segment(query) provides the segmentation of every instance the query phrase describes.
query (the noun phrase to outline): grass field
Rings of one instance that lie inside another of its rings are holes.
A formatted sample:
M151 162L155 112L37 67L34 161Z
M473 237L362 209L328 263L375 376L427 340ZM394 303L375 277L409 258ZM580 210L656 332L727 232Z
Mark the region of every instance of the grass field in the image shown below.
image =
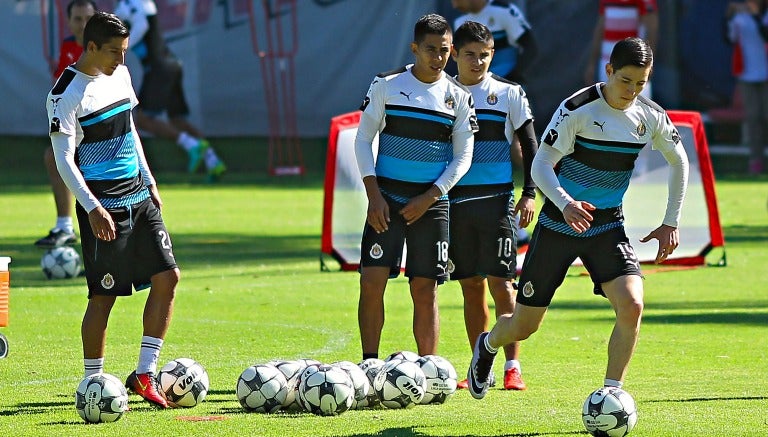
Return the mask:
M251 173L232 174L221 186L202 185L170 169L157 175L166 206L164 214L182 271L174 318L160 362L187 355L204 364L211 378L211 390L205 402L192 409L154 410L134 395L130 399L131 411L115 424L85 425L74 409L74 390L82 374L79 325L86 302L83 279L46 281L39 268L40 252L31 244L52 225L53 205L43 175L6 165L0 176L0 255L12 256L10 324L0 330L10 341L10 356L0 361L0 433L9 436L195 436L562 436L585 435L579 412L586 395L602 383L607 341L614 317L606 300L592 296L589 279L574 270L556 296L541 330L523 344L522 365L529 391L512 393L494 388L483 401L474 401L466 391L459 392L444 406L419 406L409 410L363 410L325 419L307 414L246 414L233 394L237 377L247 366L276 358L360 361L357 325L357 273L321 272L318 265L322 200L321 176L315 171L304 179L271 180ZM768 284L768 214L766 210L768 179L749 180L728 176L717 183L721 215L726 235L728 266L655 273L649 265L646 278L646 310L639 345L625 386L638 402L639 421L632 436L768 436ZM141 335L140 315L145 292L118 301L111 316L105 370L123 379L135 367ZM471 357L464 331L459 285L450 283L440 288L441 333L440 352L463 375ZM386 295L387 316L380 355L415 347L411 333L411 306L405 279L392 280ZM214 416L222 421L183 421ZM502 373L497 359L497 378Z

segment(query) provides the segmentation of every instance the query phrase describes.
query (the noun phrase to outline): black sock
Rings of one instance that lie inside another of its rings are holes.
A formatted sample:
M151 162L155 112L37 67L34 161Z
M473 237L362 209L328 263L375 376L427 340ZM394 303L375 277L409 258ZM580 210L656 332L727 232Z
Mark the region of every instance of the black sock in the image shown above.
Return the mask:
M370 358L377 359L378 359L378 353L363 353L363 360L370 359Z

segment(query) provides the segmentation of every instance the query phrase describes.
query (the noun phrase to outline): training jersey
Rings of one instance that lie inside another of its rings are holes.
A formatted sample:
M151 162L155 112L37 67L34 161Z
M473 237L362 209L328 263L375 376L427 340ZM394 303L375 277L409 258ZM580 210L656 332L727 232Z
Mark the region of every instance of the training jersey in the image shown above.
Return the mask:
M656 0L600 0L599 7L599 14L604 17L604 29L601 50L601 59L599 72L610 60L610 55L615 44L619 41L629 37L645 37L641 33L641 17L657 11Z
M78 60L83 51L83 47L78 44L74 36L69 36L63 40L60 48L60 52L58 64L53 76L55 81L60 76L64 69Z
M129 47L145 67L150 64L158 63L165 58L172 55L170 50L167 46L161 32L157 16L157 7L153 0L118 0L114 12L129 28L131 32Z
M512 194L513 182L513 166L511 158L511 145L516 130L533 117L529 102L523 89L520 85L490 73L480 83L465 87L472 93L479 130L474 136L474 147L471 167L450 192L450 199L453 204L468 200Z
M741 55L741 64L739 70L734 72L739 81L755 83L768 81L768 53L766 49L766 41L763 36L760 28L768 25L768 13L761 16L754 16L747 12L737 12L727 21L727 35L730 42L739 45L733 48Z
M138 102L134 93L127 67L121 64L112 75L100 74L93 77L68 66L47 96L47 109L50 126L49 133L54 141L56 135L62 134L75 138L75 163L86 185L90 192L77 188L76 184L67 184L83 207L88 211L100 205L106 208L130 206L150 197L144 182L152 183L153 179L144 158L138 138L132 127L131 110ZM58 142L52 141L55 153Z
M460 16L454 22L454 30L467 21L473 21L483 24L492 32L494 40L494 54L489 70L500 76L507 76L515 69L518 59L518 39L532 28L517 6L500 2L488 1L481 11Z
M379 179L385 178L404 188L404 184L436 184L445 194L465 172L457 175L443 175L454 161L454 154L467 156L467 167L471 158L472 132L477 131L477 122L471 95L462 85L444 73L441 78L432 83L420 82L411 71L412 64L398 70L377 75L372 82L360 109L363 110L358 135L367 128L369 122L380 133L374 169L369 168L374 164L359 153L357 157L361 175L375 174ZM453 137L457 135L468 138L467 143L454 145ZM397 195L409 191L405 190L398 193L393 192L387 193L399 201L408 200Z
M664 110L654 102L642 96L638 96L630 107L624 110L615 109L607 103L601 89L602 83L598 83L577 92L561 103L545 131L542 141L565 155L558 163L554 169L561 187L574 199L591 203L598 209L590 212L594 218L592 227L579 235L564 222L563 214L550 199L546 200L541 212L538 223L547 228L569 235L583 237L592 236L623 225L622 201L629 184L635 162L641 149L650 144L653 149L665 152L673 150L680 142L680 135Z

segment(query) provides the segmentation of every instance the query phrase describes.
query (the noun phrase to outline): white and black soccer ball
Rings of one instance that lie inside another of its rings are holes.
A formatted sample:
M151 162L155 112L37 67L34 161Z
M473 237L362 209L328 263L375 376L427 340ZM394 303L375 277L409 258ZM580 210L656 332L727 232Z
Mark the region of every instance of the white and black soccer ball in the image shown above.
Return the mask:
M192 358L178 358L169 362L161 368L157 378L168 403L171 407L193 407L204 400L208 392L210 386L208 373L203 366Z
M47 279L64 279L78 277L82 268L82 261L80 256L74 248L67 246L61 246L47 250L43 255L41 259L41 267L43 272Z
M386 362L396 359L413 362L414 363L419 363L420 355L414 352L404 350L402 351L397 351L392 353L387 357L383 360Z
M385 361L377 358L369 358L359 362L358 367L367 375L370 385L370 389L367 398L357 402L356 409L367 408L375 408L381 405L377 394L373 387L374 380L380 369L385 365Z
M426 377L426 392L420 403L423 404L440 404L444 403L453 396L457 388L458 380L458 375L453 365L445 358L435 355L425 355L419 360L419 364Z
M75 394L75 402L77 411L81 418L88 423L113 422L119 420L128 408L128 395L125 386L119 379L112 375L104 373L99 373L84 378L78 385Z
M307 411L317 415L326 416L338 415L350 409L354 400L355 392L354 385L345 371L337 367L326 365L321 365L316 367L311 367L303 373L300 379L298 392L300 405Z
M246 368L241 374L238 379L236 389L236 395L242 407L248 412L273 413L281 409L287 395L287 382L282 372L273 365L269 364L259 364Z
M346 372L353 384L354 390L354 397L351 409L357 409L360 402L365 400L370 392L372 391L370 382L367 376L363 370L355 364L349 361L339 361L331 364L332 366L337 367Z
M306 367L303 363L296 360L272 360L267 363L275 366L282 372L286 379L287 383L287 393L285 401L282 404L282 409L287 410L297 410L302 409L296 398L297 392L297 382L301 373Z
M374 380L374 389L382 405L388 408L396 409L401 408L410 408L420 403L423 398L426 391L426 377L418 364L413 362L398 359L394 359L385 363L380 370Z
M630 394L617 387L602 387L591 393L584 402L582 412L582 420L587 431L593 436L608 437L623 437L630 433L636 424L638 417L636 403Z

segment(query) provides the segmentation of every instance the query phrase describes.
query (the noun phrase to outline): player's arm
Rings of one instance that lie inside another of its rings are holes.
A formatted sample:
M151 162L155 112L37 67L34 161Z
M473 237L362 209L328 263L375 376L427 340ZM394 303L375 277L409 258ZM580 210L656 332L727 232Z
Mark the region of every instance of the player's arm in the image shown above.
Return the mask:
M379 80L374 79L360 108L362 113L355 140L354 146L356 161L365 187L368 200L367 217L367 223L377 232L383 232L387 230L390 219L389 207L380 191L376 177L375 166L375 161L373 153L373 142L382 126L384 114L384 98L381 89L383 85Z
M149 22L142 1L130 0L119 0L113 13L118 16L125 24L128 28L130 32L129 45L129 49L134 47L138 43L143 40L144 36L149 29Z
M513 214L520 214L520 226L526 227L532 222L535 211L535 194L536 186L531 175L532 164L538 148L538 143L535 136L535 132L532 119L529 119L519 128L514 132L520 144L522 154L523 170L523 184L522 193L520 199L516 202Z
M74 156L76 145L74 136L59 132L54 132L50 137L58 172L69 189L80 204L88 213L91 229L96 237L103 240L110 241L116 237L115 225L109 213L104 209L88 187L82 175L76 166Z

